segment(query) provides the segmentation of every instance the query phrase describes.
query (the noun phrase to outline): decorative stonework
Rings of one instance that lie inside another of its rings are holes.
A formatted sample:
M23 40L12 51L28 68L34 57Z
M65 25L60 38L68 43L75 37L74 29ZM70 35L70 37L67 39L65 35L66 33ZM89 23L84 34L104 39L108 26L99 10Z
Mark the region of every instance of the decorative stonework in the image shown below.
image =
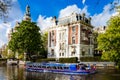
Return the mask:
M48 53L50 53L50 50L53 49L55 53L54 58L60 59L58 58L65 57L78 57L78 58L86 56L92 56L93 54L93 44L91 43L92 37L90 37L90 35L92 36L93 26L91 24L91 20L90 18L86 18L85 15L83 16L80 14L79 14L73 13L75 14L71 14L71 16L66 17L58 19L57 21L56 17L53 21L56 21L52 23L56 23L56 22L58 23L54 25L54 26L50 28L48 32L49 34L48 39L49 37L48 42ZM52 37L51 31L54 31L52 30L56 30L56 34L55 32L56 38L55 37L56 43L57 44L53 46L49 46L53 43L51 40L53 36ZM82 50L84 47L85 51L83 52Z

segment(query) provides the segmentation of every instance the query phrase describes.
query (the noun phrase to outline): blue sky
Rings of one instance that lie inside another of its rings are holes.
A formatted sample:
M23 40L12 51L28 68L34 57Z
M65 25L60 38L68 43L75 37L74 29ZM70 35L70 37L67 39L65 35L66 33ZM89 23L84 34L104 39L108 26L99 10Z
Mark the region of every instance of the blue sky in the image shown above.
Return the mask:
M18 0L19 6L20 4L20 8L22 11L23 14L25 12L25 8L27 4L31 7L31 10L32 18L34 21L37 20L38 16L41 15L45 15L46 17L55 16L59 16L59 12L60 10L65 8L70 5L75 5L73 4L77 5L78 8L84 8L86 6L89 8L87 9L90 14L90 15L94 15L94 14L98 13L98 14L102 12L105 5L109 4L114 1L112 0L106 0L102 1L104 0ZM83 1L85 2L83 3L82 1Z
M96 27L105 26L107 21L110 19L111 15L115 14L115 12L114 10L110 11L111 8L112 10L113 4L116 0L115 1L113 0L12 0L12 6L10 10L8 15L9 17L7 19L7 23L3 23L2 19L0 22L0 47L6 43L8 42L8 34L11 29L12 28L13 28L17 20L19 23L22 20L25 13L25 9L27 4L28 6L29 4L31 13L32 21L36 22L39 27L43 30L49 27L50 27L51 23L50 19L51 20L53 16L57 16L57 18L61 18L67 16L69 16L72 12L83 14L81 13L86 13L86 16L90 16L92 18L92 22L91 22L94 27Z

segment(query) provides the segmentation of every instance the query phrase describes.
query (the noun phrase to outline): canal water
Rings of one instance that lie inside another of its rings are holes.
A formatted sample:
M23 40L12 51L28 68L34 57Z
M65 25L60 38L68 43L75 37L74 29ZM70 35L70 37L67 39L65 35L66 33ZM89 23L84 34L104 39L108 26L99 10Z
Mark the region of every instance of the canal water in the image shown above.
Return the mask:
M89 75L85 75L83 76L84 75L79 76L81 75L66 75L60 74L50 73L46 73L30 72L26 72L24 68L24 66L0 66L0 80L120 80L120 70L115 69L110 67L106 67L98 68L98 72L95 74Z

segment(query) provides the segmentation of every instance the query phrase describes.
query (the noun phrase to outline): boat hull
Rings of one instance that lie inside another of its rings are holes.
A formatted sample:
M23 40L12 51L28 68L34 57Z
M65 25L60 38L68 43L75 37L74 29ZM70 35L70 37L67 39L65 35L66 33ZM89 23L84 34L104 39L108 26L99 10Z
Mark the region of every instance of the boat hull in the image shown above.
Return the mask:
M26 71L35 72L45 72L58 73L66 74L79 75L86 75L96 73L96 70L90 70L92 69L86 70L76 70L62 69L53 69L41 68L31 67L27 66L26 69Z

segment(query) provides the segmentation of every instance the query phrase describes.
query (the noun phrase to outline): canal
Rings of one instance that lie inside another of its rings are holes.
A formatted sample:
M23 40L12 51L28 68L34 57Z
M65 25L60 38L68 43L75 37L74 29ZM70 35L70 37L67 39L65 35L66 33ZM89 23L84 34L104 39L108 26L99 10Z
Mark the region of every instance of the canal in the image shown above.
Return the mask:
M106 67L102 68L104 67L98 69L98 72L95 74L83 76L84 75L79 76L81 75L75 75L77 76L73 75L65 75L61 74L47 73L30 72L26 72L24 69L24 66L0 66L0 80L120 80L120 70L114 69L115 68Z

